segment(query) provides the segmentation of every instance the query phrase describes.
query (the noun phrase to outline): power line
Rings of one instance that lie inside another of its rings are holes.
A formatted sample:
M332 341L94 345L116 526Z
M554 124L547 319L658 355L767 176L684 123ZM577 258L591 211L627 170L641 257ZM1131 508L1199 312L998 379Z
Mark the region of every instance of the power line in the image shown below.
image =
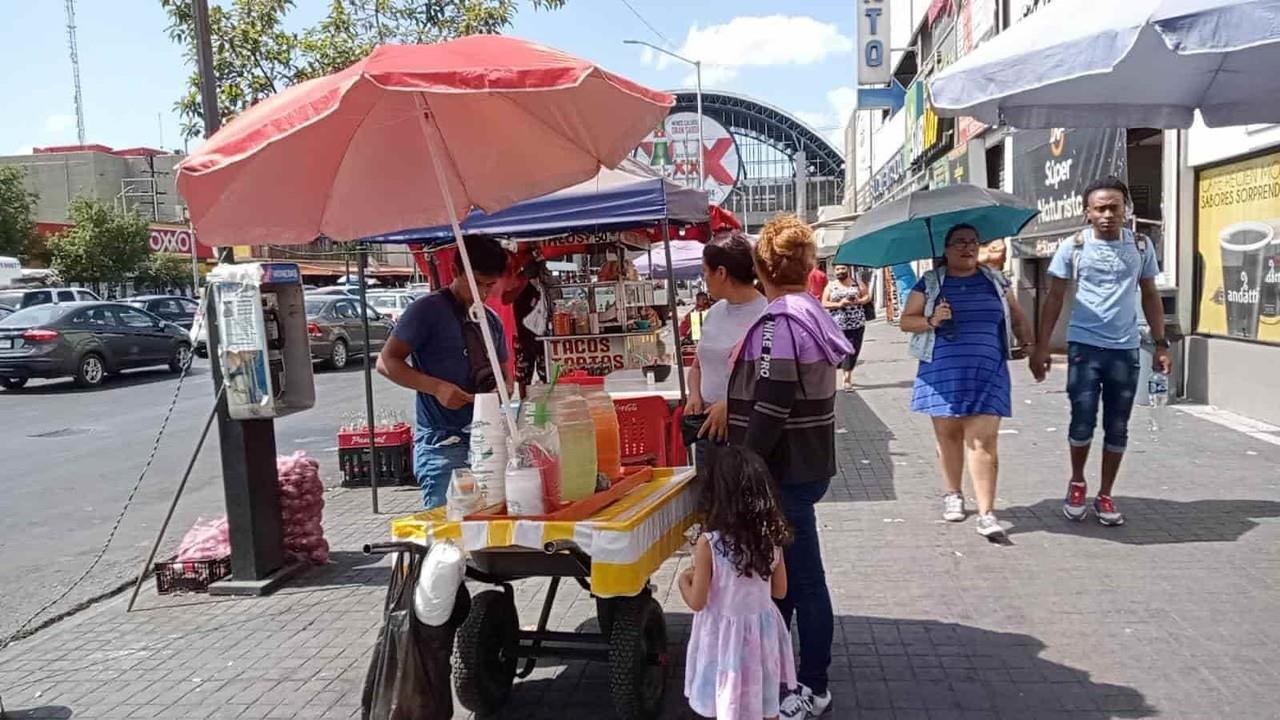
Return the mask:
M669 48L674 45L667 37L652 24L627 0L620 0L621 3L645 26Z

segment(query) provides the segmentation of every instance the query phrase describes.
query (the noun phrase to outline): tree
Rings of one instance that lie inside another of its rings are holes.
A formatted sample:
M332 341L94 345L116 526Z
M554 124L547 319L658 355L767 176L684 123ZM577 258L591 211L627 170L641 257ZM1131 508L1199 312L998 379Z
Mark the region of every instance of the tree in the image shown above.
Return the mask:
M64 280L81 283L121 282L138 272L149 259L149 229L146 221L134 211L118 211L111 205L92 199L77 196L69 205L68 212L73 226L62 234L51 239L48 245L53 267Z
M190 257L172 253L153 253L139 269L135 277L135 284L161 293L171 288L182 288L190 286L192 282L192 267Z
M9 256L26 256L29 244L34 236L35 222L33 216L33 212L38 196L27 189L25 182L25 170L20 166L6 165L0 167L0 255Z
M295 0L231 0L209 8L209 22L220 114L224 122L264 98L291 85L345 68L382 43L430 43L470 34L497 33L509 27L519 6L516 0L331 0L325 18L298 33L285 29ZM171 39L185 47L188 64L195 67L194 26L189 0L158 0L169 16L168 31ZM191 72L186 93L176 102L185 137L198 137L203 131L198 72ZM566 0L530 0L535 9L561 8Z

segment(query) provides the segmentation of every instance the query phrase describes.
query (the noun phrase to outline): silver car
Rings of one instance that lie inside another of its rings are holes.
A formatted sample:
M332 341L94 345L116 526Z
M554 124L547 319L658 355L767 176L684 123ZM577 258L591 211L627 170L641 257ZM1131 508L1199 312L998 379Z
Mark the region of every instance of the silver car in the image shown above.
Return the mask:
M312 358L333 369L345 368L352 356L369 355L379 352L389 338L393 324L374 309L368 308L370 346L365 354L363 324L360 313L361 301L350 297L307 294L305 301Z

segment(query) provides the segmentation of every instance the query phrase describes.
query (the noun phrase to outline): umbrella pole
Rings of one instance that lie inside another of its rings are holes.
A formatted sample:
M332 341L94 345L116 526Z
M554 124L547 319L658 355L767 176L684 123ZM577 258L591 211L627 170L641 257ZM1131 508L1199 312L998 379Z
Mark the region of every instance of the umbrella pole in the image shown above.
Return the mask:
M499 362L483 299L480 295L463 237L442 159L444 151L442 136L434 118L430 113L426 100L422 94L416 94L415 98L419 109L419 120L430 149L432 164L449 217L452 230L472 298L471 317L479 324L492 370L497 381L497 389L510 437L516 437L516 426L506 382L506 377Z
M686 381L683 368L682 351L680 346L679 323L675 286L675 271L671 253L670 240L669 220L664 216L662 227L664 248L667 267L668 291L668 301L674 348L672 349L674 369L677 375L682 407L687 403Z
M363 347L364 359L363 366L370 460L369 472L373 514L380 514L379 507L378 462L377 464L376 431L371 366L373 362L371 355L370 331L366 290L367 247L362 243L359 248L358 267L359 297L361 301L361 315L363 335Z

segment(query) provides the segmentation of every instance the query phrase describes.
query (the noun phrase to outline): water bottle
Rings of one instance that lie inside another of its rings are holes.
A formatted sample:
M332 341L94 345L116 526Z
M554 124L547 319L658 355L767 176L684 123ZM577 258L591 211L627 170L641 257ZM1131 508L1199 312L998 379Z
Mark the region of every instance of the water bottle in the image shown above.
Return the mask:
M1158 433L1166 424L1166 408L1168 401L1168 375L1158 371L1152 371L1148 381L1148 395L1150 403L1149 428L1154 437L1158 438Z

